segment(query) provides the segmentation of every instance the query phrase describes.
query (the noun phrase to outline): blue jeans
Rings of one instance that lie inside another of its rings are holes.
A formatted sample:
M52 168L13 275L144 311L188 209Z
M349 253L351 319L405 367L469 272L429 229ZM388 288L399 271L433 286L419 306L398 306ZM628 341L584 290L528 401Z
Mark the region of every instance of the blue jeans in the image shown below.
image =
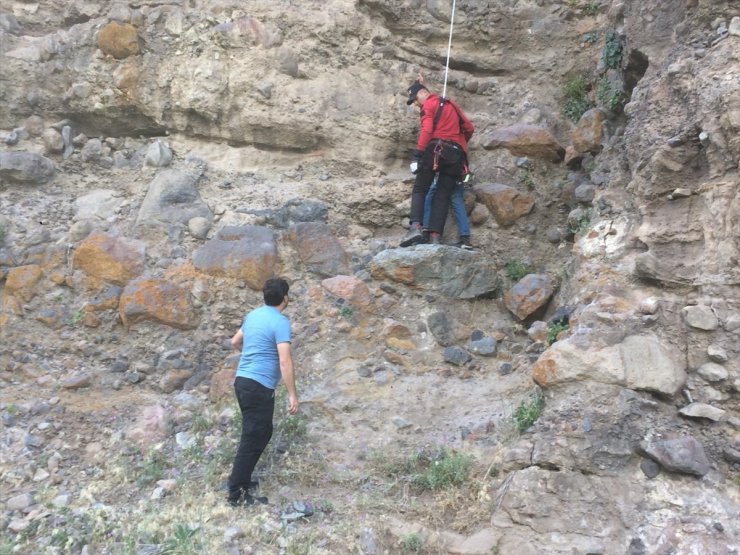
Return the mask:
M470 236L470 231L468 219L464 201L464 188L462 183L457 183L453 189L450 200L454 217L457 224L460 236ZM435 176L434 180L425 198L424 207L423 228L428 228L432 202L437 186L437 177Z

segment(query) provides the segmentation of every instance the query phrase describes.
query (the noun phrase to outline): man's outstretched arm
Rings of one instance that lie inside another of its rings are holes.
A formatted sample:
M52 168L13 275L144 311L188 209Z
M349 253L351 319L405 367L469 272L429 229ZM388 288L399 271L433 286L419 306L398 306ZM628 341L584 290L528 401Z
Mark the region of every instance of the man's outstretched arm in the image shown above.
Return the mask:
M289 401L288 412L291 414L296 414L298 410L299 402L296 389L294 371L291 350L291 344L287 342L277 344L278 355L279 357L280 371L288 393L288 403Z

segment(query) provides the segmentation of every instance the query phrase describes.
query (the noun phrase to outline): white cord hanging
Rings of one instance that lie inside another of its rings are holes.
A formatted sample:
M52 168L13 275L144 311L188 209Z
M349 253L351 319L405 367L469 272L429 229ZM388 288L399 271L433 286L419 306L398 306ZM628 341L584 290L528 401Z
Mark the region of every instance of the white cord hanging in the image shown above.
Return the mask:
M454 21L455 10L456 4L456 0L453 0L450 27L449 39L448 44L445 74L443 91L442 98L446 98L446 92L448 76L449 64L451 48L452 37Z

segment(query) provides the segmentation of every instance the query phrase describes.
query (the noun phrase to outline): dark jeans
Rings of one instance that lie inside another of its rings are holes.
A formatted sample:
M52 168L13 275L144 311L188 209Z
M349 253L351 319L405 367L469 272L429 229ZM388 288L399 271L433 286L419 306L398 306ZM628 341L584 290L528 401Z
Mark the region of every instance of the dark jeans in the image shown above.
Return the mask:
M268 388L251 379L241 377L237 377L234 384L235 392L242 415L242 431L231 474L228 481L229 500L238 501L242 495L247 492L252 476L253 471L260 457L270 440L273 432L274 390Z
M465 154L461 147L457 146L453 147L447 142L437 157L438 165L437 171L438 173L437 188L432 201L428 228L430 232L442 234L452 193L461 175ZM427 147L420 162L412 192L411 222L420 223L424 222L424 201L436 174L433 168L434 154L439 142L433 139Z

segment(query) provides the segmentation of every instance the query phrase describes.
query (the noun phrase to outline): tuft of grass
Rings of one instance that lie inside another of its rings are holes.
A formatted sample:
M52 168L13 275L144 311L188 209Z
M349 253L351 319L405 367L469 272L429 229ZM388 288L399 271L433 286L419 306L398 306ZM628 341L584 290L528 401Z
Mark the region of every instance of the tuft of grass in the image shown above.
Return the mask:
M586 111L593 107L591 102L588 97L589 84L585 77L581 76L576 76L568 81L564 88L564 104L563 113L567 118L573 122L577 122Z
M414 483L423 489L436 490L449 487L462 485L466 480L473 460L468 456L460 453L456 453L449 450L443 450L437 459L422 461L426 467L418 474L414 477Z
M547 340L547 344L550 345L556 341L559 333L568 329L569 329L568 324L558 322L552 324L548 327Z
M589 0L582 8L583 13L588 16L593 16L597 15L600 11L600 2L597 0Z
M156 555L199 555L203 552L201 543L197 537L198 527L192 528L185 524L179 523L175 526L173 535L165 540Z
M154 448L150 448L139 467L139 473L137 483L141 486L146 486L154 484L163 477L166 463L167 461L165 455L160 451Z
M346 306L342 306L339 312L341 316L347 319L351 319L353 315L353 311L350 307Z
M609 31L606 35L604 47L602 53L603 60L607 68L616 69L620 66L623 54L623 47L619 36L613 31Z
M509 260L505 265L505 270L507 277L513 281L517 282L525 276L532 272L531 266L523 262L516 260Z
M424 542L420 535L416 533L411 533L402 537L400 542L402 548L405 552L416 553L420 553L423 547Z
M523 401L514 412L512 417L519 432L522 433L529 429L540 416L544 408L544 397L540 389L536 389L530 396L528 400Z
M519 182L530 190L535 190L536 186L530 170L525 168L519 175Z

